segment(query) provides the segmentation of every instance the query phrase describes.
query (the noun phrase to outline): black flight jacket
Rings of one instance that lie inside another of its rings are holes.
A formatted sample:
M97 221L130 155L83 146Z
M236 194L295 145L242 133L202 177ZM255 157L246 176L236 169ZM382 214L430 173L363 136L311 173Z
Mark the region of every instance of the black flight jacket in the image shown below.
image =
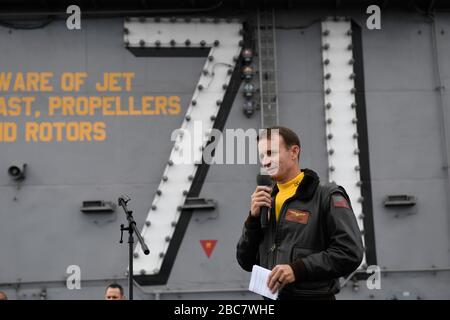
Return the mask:
M350 200L344 188L333 183L320 184L318 175L313 170L303 169L305 175L294 196L286 200L281 209L278 222L276 222L274 201L279 188L275 186L272 193L272 206L269 223L266 229L261 228L260 218L249 215L245 222L242 234L237 245L237 261L243 269L250 272L255 264L271 270L276 264L289 264L293 269L296 281L283 287L279 294L280 299L293 299L305 297L316 297L333 295L339 291L338 277L349 275L358 268L362 261L363 255L363 245L360 230L350 204Z

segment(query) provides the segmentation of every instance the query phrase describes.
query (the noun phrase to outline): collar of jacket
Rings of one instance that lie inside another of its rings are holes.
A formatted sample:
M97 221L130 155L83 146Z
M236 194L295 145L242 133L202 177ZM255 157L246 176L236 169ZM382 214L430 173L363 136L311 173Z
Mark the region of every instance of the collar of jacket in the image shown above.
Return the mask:
M305 168L300 171L304 172L304 177L301 182L296 191L295 197L299 200L306 201L312 198L318 186L320 181L318 175L312 170ZM272 192L272 197L275 197L279 190L276 183Z

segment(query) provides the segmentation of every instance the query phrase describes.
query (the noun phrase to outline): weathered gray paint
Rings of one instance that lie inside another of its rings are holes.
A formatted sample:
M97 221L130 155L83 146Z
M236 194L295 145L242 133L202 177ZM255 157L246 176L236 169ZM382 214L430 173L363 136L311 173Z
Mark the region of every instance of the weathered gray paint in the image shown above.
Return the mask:
M43 287L48 287L48 299L101 299L107 279L123 278L127 259L126 245L119 245L119 224L124 221L121 211L111 215L86 216L79 211L81 201L91 199L115 200L122 192L131 195L136 219L142 226L171 147L169 133L179 124L200 72L204 58L135 58L122 47L122 19L117 19L86 20L80 32L67 32L61 20L40 30L19 31L0 28L0 70L88 71L92 74L114 70L136 71L134 93L181 95L182 112L175 117L105 118L108 126L108 140L102 143L2 144L0 155L0 284L21 281L57 281L61 282L26 286L17 293L7 286L0 287L12 297L29 299ZM430 23L419 15L389 11L383 14L381 32L364 29L365 12L338 12L350 16L362 25L366 96L375 234L378 264L387 269L411 270L450 267L450 220L448 204L447 175L445 171L440 109L434 74ZM255 185L256 166L212 165L200 195L217 200L218 206L214 212L194 212L175 261L167 286L149 287L144 290L162 290L160 299L259 298L244 291L250 274L239 269L235 259L235 245L249 207L249 196ZM319 24L315 23L303 30L277 30L278 76L280 124L292 127L301 137L303 150L302 166L317 170L323 181L327 179ZM449 299L450 271L417 271L382 274L382 290L366 290L364 281L359 281L359 291L354 291L350 281L338 299L377 299L404 298ZM437 35L442 80L445 87L450 88L450 21L448 13L437 13L437 29L445 32ZM278 11L278 23L289 26L302 25L330 14L316 10L297 12ZM239 94L224 128L250 128L259 126L259 116L248 119L241 112L242 98ZM84 283L81 292L64 289L65 269L69 264L81 265L83 279L100 280ZM387 194L404 194L417 196L417 205L410 209L386 209L382 203ZM18 191L5 172L9 165L29 163L29 176ZM210 259L206 257L199 243L200 239L217 239L218 243ZM167 290L244 290L240 292L208 293L163 293ZM135 291L138 299L152 299L156 296ZM444 104L449 109L448 95L444 89Z

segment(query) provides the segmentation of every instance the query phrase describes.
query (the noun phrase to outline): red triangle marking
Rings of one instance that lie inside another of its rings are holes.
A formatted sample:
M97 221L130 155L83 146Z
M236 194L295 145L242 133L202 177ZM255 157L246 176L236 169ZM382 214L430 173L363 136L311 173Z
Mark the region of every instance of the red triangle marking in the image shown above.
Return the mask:
M217 243L217 240L200 240L200 242L204 251L209 259Z

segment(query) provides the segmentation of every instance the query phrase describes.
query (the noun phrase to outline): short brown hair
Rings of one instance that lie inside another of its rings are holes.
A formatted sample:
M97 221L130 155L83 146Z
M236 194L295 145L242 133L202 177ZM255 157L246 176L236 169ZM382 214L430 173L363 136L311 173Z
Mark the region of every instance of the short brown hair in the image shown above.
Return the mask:
M110 288L115 289L119 289L120 293L123 297L124 293L124 291L122 286L116 283L112 283L110 284L106 287L106 291Z
M259 135L258 135L257 139L258 143L261 137L263 137L269 139L271 138L272 131L276 132L282 137L285 144L288 149L292 146L297 145L301 149L300 139L296 133L290 129L286 127L280 126L271 126L273 127L266 128L260 131Z

